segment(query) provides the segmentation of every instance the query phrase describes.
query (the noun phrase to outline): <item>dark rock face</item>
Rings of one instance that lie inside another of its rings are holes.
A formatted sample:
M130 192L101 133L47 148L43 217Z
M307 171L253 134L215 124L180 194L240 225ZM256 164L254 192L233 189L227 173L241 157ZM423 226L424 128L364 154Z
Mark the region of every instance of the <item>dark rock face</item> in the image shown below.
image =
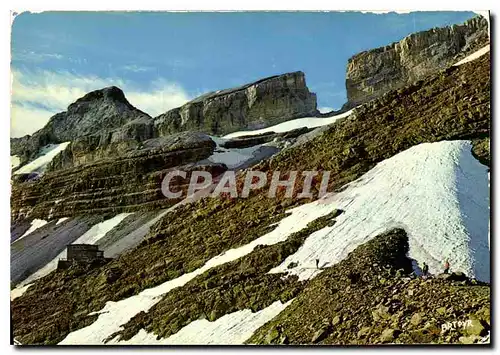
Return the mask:
M212 134L225 134L242 129L255 129L265 127L300 117L315 116L318 112L316 108L316 95L310 92L306 86L304 72L294 72L267 78L236 88L209 93L199 97L178 108L169 111L155 118L155 126L161 136L185 130L201 131Z
M347 66L346 85L348 102L343 108L351 108L381 96L385 93L412 83L453 64L460 59L484 46L489 42L488 29L488 22L483 16L478 16L467 21L463 24L433 29L409 35L399 42L357 54L350 59Z
M67 111L59 113L51 117L48 123L41 129L32 135L19 138L11 139L11 154L20 156L22 163L34 158L41 147L53 143L61 143L67 141L73 141L68 148L64 160L53 166L60 168L66 165L77 165L91 161L114 152L119 152L134 145L139 141L154 137L154 129L152 117L137 109L128 102L123 93L119 88L113 86L91 92L69 105ZM99 152L94 151L99 148Z

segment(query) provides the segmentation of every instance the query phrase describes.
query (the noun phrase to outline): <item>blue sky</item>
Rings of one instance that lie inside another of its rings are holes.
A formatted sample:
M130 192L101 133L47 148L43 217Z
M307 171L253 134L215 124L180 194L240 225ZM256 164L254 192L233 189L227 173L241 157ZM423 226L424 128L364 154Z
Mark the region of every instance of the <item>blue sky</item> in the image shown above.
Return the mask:
M170 13L153 12L87 13L46 12L37 14L25 13L17 16L12 26L12 60L13 84L11 136L19 136L32 133L43 126L52 114L62 111L73 101L88 91L111 85L121 86L131 103L153 116L180 105L202 93L236 86L271 75L300 70L305 72L307 84L312 91L318 93L318 107L339 108L345 101L345 72L347 61L355 53L395 42L415 31L462 22L473 16L473 12L415 12L407 14L386 13L380 14L353 12L308 12Z

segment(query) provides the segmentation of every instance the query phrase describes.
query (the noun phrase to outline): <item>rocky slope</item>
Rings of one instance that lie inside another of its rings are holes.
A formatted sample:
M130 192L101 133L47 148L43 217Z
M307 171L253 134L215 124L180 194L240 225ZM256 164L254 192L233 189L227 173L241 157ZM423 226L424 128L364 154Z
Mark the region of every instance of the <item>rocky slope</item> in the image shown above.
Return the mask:
M435 276L427 279L418 277L413 273L411 260L407 258L408 240L404 230L397 229L378 236L350 253L348 257L312 280L292 303L275 318L257 331L246 343L285 344L355 345L393 343L397 344L412 343L476 343L486 336L491 327L490 314L490 287L475 280L471 280L461 273ZM470 326L458 326L441 332L442 325L453 322L470 322Z
M242 129L254 129L269 126L295 118L310 116L314 116L319 113L316 108L316 95L309 92L305 82L305 75L301 72L295 72L266 78L240 87L209 93L199 97L178 108L169 111L155 118L155 126L160 135L164 135L187 130L200 131L217 135L222 135Z
M428 75L452 65L460 59L484 46L489 42L488 29L488 22L483 16L477 16L460 25L455 25L411 34L400 41L386 46L366 51L355 55L348 61L346 78L347 102L343 108L351 108L368 101L381 96L387 92L401 87L418 80L424 79Z
M293 277L282 279L279 274L267 274L270 269L277 266L304 244L305 239L318 230L334 225L342 210L317 218L279 242L257 245L248 250L244 247L278 228L276 224L289 216L289 208L312 201L307 199L268 198L264 187L244 199L205 199L178 207L159 220L141 244L102 267L89 269L72 269L53 273L35 283L24 295L14 300L11 305L14 334L23 344L56 344L72 333L73 340L84 341L75 334L80 329L88 343L105 341L98 336L105 334L108 341L132 339L143 328L160 338L177 333L200 318L214 323L238 310L250 309L255 313L265 309L273 302L294 300L290 305L298 317L285 324L280 316L256 332L252 342L309 342L342 343L341 337L350 342L436 342L478 341L478 338L461 339L456 334L439 335L434 332L440 321L475 317L474 335L481 336L488 328L489 288L462 277L464 284L456 284L451 280L432 280L428 282L408 276L408 260L401 257L406 251L404 232L391 232L372 244L360 248L356 255L307 283ZM473 140L477 156L485 156L490 132L490 57L484 56L473 62L443 70L429 78L391 92L355 110L353 118L331 125L322 134L253 167L264 172L323 169L331 171L330 190L340 189L361 176L381 161L420 143L462 139ZM315 296L325 304L325 318L316 309ZM120 306L128 312L116 322L112 317ZM202 267L212 258L229 260L206 268ZM380 325L372 325L373 310L381 318ZM308 326L302 330L294 320L302 317ZM459 309L445 302L455 296ZM430 314L413 316L423 306ZM373 299L358 299L366 292L372 292ZM69 182L59 178L59 192ZM93 186L85 186L85 179L79 184L94 194ZM246 254L234 257L237 248L243 248ZM415 297L407 298L406 290L413 290ZM319 182L312 188L316 199ZM331 326L340 322L341 326L332 331ZM103 170L103 177L109 178L110 172ZM75 197L70 197L64 205L71 204ZM345 295L332 290L347 290ZM88 314L105 309L102 314ZM389 264L388 271L382 268L385 263ZM94 328L84 329L98 321ZM428 307L423 303L433 298ZM31 198L39 198L35 192Z
M166 199L161 190L162 179L171 168L180 167L187 171L194 169L211 171L215 176L226 170L225 166L208 162L202 166L195 166L194 164L209 157L214 151L216 144L207 136L200 133L186 132L147 140L117 156L103 159L81 166L57 170L45 173L40 179L33 181L13 181L11 197L11 217L14 222L26 218L53 218L86 214L103 214L155 209L169 206L179 201L172 199ZM64 153L54 159L53 164L59 164L60 160L65 158ZM184 185L190 180L178 182Z

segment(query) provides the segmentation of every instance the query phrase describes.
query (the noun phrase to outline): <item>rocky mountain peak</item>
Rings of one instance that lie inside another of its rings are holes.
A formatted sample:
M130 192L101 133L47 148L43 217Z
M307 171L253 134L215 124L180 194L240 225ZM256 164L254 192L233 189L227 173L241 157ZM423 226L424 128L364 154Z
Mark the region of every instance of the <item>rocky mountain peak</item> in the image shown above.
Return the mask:
M71 107L80 103L92 101L102 99L120 102L130 105L125 96L124 92L119 88L115 86L111 86L89 92L85 95L77 100L72 104L68 107Z
M147 132L145 139L152 138L154 134L151 117L129 103L121 89L115 86L111 86L90 92L69 105L67 111L58 113L51 117L46 125L31 136L11 140L11 155L19 155L22 162L32 159L40 150L45 145L77 140L85 142L92 142L92 147L85 148L85 150L91 149L108 144L112 138L114 142L137 137L136 131ZM123 128L127 132L116 132ZM129 124L133 123L132 130Z

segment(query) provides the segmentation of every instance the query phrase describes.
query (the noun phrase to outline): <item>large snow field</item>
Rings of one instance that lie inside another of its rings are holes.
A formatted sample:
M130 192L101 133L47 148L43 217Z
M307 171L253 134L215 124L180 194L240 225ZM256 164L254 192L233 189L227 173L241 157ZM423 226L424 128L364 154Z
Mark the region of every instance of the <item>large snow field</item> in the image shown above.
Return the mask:
M41 173L45 170L46 166L50 163L57 154L64 150L68 146L70 142L63 142L65 143L46 145L42 150L39 157L15 171L13 174L17 174L30 173L34 172Z
M329 117L309 117L301 118L284 122L276 125L261 129L248 131L241 131L230 133L222 138L228 139L242 136L251 135L256 135L264 133L271 132L279 133L286 132L303 127L314 128L326 125L333 123L339 119L349 116L353 112L351 110L335 116Z
M419 262L428 262L431 273L438 273L445 258L449 259L452 271L463 271L482 280L489 280L488 215L489 198L488 193L487 168L475 160L470 153L471 145L466 141L444 141L418 145L380 163L359 179L347 185L346 189L339 193L331 193L319 200L290 210L290 215L280 221L275 229L246 245L229 250L211 259L201 268L155 287L145 290L139 294L116 302L110 302L100 311L98 319L92 324L69 334L60 344L103 344L104 340L117 331L136 314L142 311L146 312L160 300L169 291L186 283L211 268L247 255L258 245L270 245L286 240L289 235L306 227L308 223L337 209L344 210L333 227L327 227L312 234L298 251L270 272L281 272L297 274L300 279L309 279L321 271L315 269L315 258L320 259L320 266L330 266L344 259L349 252L380 233L396 227L403 227L409 235L410 252L409 256ZM188 342L190 330L181 330L178 340ZM290 271L285 267L292 261L300 262L298 266ZM135 340L152 336L141 332ZM203 338L205 343L212 342L211 338ZM214 335L214 342L221 341ZM173 343L177 338L169 337Z
M490 261L488 240L489 208L489 194L487 168L481 164L472 156L470 143L466 141L442 141L444 142L420 144L380 163L359 179L351 183L340 193L327 195L321 200L299 207L305 214L322 215L336 208L344 210L332 227L327 227L312 234L295 254L291 255L279 266L269 271L273 273L285 272L298 275L301 280L313 277L320 271L315 268L315 259L320 259L319 266L330 266L344 259L348 253L380 233L396 227L404 228L409 236L409 256L420 263L425 262L429 265L430 273L441 273L445 259L449 259L452 271L463 271L469 276L488 282ZM298 266L290 271L285 267L291 262L298 262Z
M142 329L133 337L127 341L118 341L114 339L107 344L128 345L190 345L234 345L243 344L246 340L250 338L255 331L276 316L290 304L294 300L291 300L284 304L279 301L275 302L266 308L254 313L249 309L239 311L228 314L212 322L205 319L193 321L178 332L168 337L157 340L157 336Z
M92 227L72 243L70 244L95 244L107 233L119 224L124 219L132 213L121 213L109 219L97 224ZM32 274L18 285L17 288L21 288L34 281L49 274L52 271L56 270L59 259L66 258L66 249L65 249L44 266Z
M490 52L490 44L488 44L488 45L482 48L468 56L458 62L453 65L455 66L459 66L463 64L467 63L476 59L480 57L485 54Z

